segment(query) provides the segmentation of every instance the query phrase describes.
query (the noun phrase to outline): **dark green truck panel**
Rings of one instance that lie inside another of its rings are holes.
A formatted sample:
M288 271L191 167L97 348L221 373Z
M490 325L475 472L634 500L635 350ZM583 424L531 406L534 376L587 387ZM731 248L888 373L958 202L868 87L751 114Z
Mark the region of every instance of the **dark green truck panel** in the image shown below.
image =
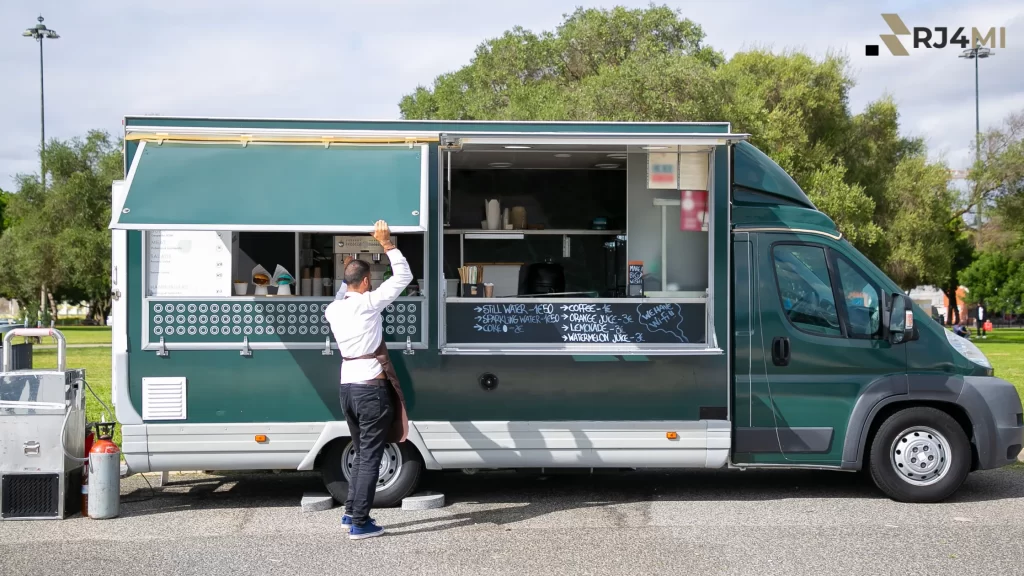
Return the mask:
M696 420L710 413L724 419L725 388L721 381L721 366L725 357L647 357L646 361L629 361L624 357L604 358L600 361L578 361L569 356L520 357L440 356L434 351L419 351L413 356L391 351L412 420L466 421L471 420ZM131 395L138 411L142 380L136 375L186 377L188 382L188 423L247 422L308 422L343 420L338 403L338 356L325 357L315 350L287 351L255 351L250 358L241 357L237 351L171 351L168 358L160 358L151 351L131 354ZM485 372L498 376L498 387L488 392L478 381Z

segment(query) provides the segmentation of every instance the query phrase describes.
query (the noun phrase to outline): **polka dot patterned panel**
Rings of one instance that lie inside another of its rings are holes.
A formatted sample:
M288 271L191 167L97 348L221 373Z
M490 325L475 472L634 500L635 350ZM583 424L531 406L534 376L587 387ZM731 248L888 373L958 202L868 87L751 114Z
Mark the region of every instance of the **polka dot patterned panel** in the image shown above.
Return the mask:
M251 342L323 342L325 338L332 336L324 314L327 307L333 300L293 302L273 299L257 302L233 302L220 300L200 301L149 301L149 340L157 343L162 337L165 342L194 343L240 342L244 336ZM423 300L401 298L386 308L382 315L385 342L405 342L408 337L414 342L422 342L424 333Z

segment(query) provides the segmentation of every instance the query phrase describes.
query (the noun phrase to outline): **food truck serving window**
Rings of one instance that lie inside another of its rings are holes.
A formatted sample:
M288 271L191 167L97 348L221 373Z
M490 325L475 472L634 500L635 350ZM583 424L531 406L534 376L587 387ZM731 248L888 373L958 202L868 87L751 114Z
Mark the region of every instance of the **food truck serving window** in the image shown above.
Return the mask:
M392 273L387 255L369 235L291 232L146 230L141 233L144 246L143 279L142 348L146 350L177 349L326 349L334 346L325 314L328 305L338 297L345 259L357 258L368 262L372 286L377 286ZM426 348L429 303L419 288L422 280L414 280L391 305L381 312L384 339L389 348ZM415 278L422 278L427 257L424 233L396 233L391 239L404 253Z
M375 286L392 273L387 258L373 241L368 249L356 241L367 240L376 219L387 220L417 279L423 278L426 259L428 147L420 144L320 144L163 142L142 141L134 154L124 186L115 187L112 229L141 230L143 291L142 348L146 350L239 349L324 349L334 347L323 310L336 298L343 263L348 256L368 260ZM426 348L428 304L416 280L382 315L385 340L391 348Z
M115 205L111 227L117 229L181 230L271 230L361 231L378 219L386 219L397 232L427 230L427 150L425 145L368 145L322 144L210 143L142 142L135 154L126 182L128 191L121 204Z
M658 138L632 137L537 136L445 138L449 145L441 160L445 187L439 207L443 218L441 272L443 276L442 352L456 354L495 353L609 354L628 351L672 353L718 351L713 319L714 285L713 247L715 190L727 190L727 145L731 135L722 133ZM716 183L716 161L723 168Z

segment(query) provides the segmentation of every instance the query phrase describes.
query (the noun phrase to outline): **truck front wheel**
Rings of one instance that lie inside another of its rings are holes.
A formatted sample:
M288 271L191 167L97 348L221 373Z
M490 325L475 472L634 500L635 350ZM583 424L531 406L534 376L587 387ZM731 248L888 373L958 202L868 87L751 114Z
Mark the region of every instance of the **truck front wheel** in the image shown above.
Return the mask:
M417 449L406 441L400 444L386 443L379 470L379 475L373 507L391 507L400 504L403 499L413 493L418 485L424 462ZM344 504L347 497L350 474L354 466L355 452L351 439L345 438L332 443L324 453L321 466L321 471L324 483L331 496L340 504Z
M870 448L869 467L873 481L886 495L897 501L918 503L942 501L950 496L960 487L970 470L972 454L969 441L963 429L951 416L937 409L926 407L914 407L902 410L888 417L878 429Z

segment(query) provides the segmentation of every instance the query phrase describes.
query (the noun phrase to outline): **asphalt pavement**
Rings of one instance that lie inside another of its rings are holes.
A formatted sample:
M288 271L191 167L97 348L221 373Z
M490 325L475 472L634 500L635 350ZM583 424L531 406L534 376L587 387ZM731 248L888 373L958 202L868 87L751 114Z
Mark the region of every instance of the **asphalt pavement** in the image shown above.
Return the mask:
M62 521L0 522L0 574L275 574L438 574L449 575L518 574L701 574L809 575L832 574L1018 575L1024 572L1024 466L973 473L952 501L930 505L898 504L883 497L860 474L804 471L641 471L611 474L435 473L427 475L422 487L446 493L447 505L431 511L375 510L374 515L390 534L366 541L348 541L340 528L341 509L303 514L298 503L304 492L323 490L318 476L312 473L173 475L168 486L151 491L139 475L124 480L121 517L111 520L70 519Z

